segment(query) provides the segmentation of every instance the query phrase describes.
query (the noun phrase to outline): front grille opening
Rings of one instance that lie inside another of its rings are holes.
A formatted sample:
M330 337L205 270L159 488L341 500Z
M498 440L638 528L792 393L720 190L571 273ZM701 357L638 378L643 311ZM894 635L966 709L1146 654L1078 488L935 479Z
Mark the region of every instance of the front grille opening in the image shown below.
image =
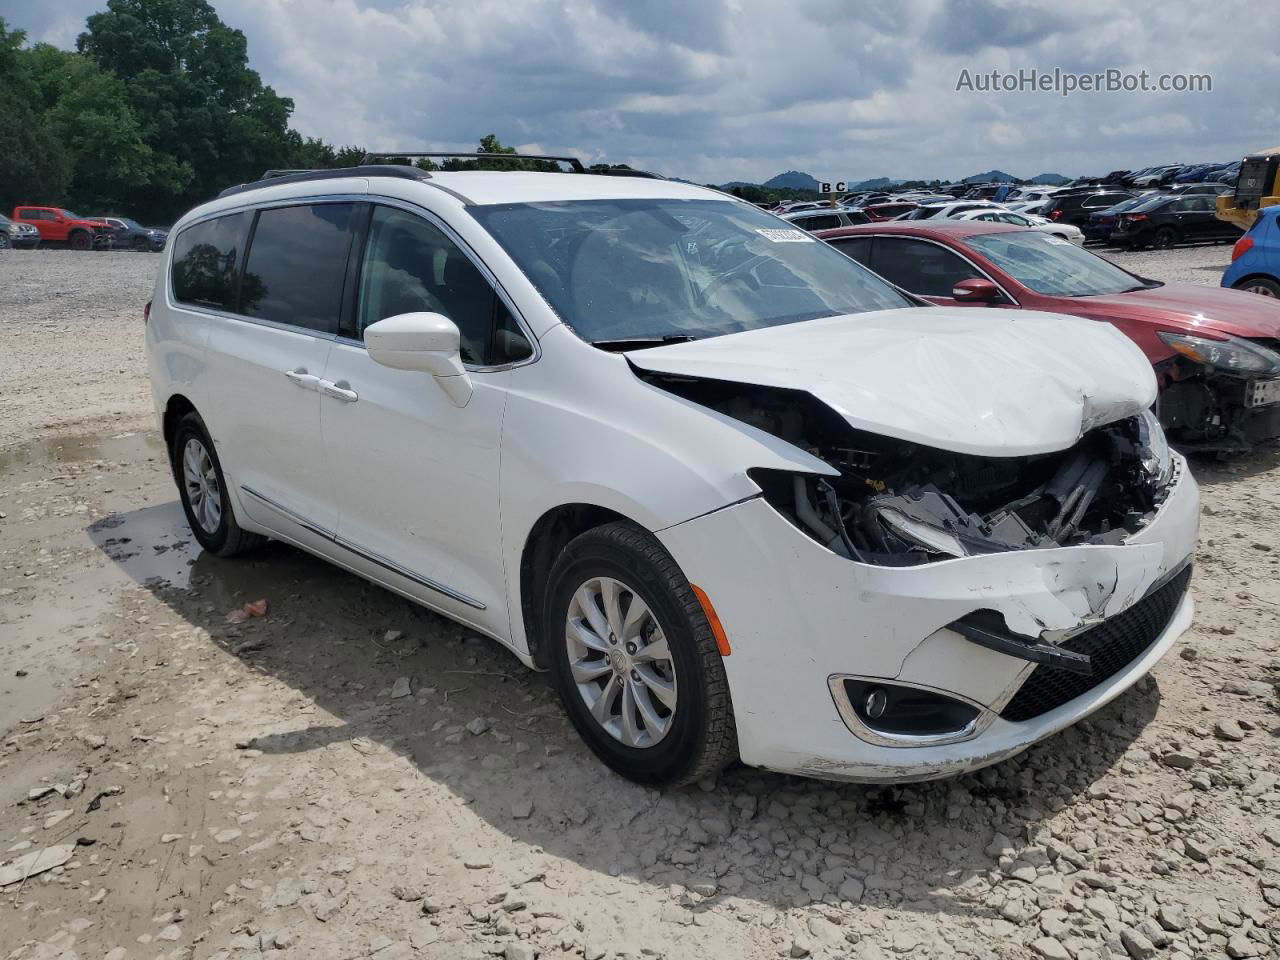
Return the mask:
M1003 719L1020 723L1034 719L1080 696L1124 670L1150 648L1169 625L1189 585L1192 571L1189 566L1127 610L1064 642L1061 648L1091 656L1093 671L1086 676L1046 665L1038 665L1000 714Z

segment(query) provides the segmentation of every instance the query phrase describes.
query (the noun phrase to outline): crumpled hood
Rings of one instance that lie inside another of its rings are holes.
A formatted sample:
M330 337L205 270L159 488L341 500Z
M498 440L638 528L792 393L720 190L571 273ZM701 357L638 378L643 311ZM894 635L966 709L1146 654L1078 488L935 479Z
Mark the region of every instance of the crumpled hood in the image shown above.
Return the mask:
M1139 290L1108 296L1079 298L1071 303L1083 312L1109 318L1145 321L1162 328L1177 328L1194 335L1201 331L1211 337L1215 334L1251 338L1280 338L1280 301L1239 290L1184 283L1168 283L1149 290ZM1152 310L1161 311L1162 320L1152 319Z
M1111 326L1084 319L1031 311L973 308L910 308L820 319L631 352L626 356L634 366L649 371L807 391L839 413L855 428L955 452L992 456L1020 456L1068 449L1088 429L1139 413L1155 402L1156 384L1150 363L1132 341Z

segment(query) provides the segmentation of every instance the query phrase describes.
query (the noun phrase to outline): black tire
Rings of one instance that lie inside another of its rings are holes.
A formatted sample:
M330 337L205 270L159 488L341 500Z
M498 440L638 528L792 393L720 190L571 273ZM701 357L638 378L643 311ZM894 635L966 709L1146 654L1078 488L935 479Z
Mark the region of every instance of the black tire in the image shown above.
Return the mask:
M1178 231L1174 228L1170 226L1161 226L1155 232L1152 238L1152 245L1154 249L1168 249L1176 246L1180 239Z
M92 239L88 233L82 230L76 230L71 233L68 238L68 243L73 250L82 251L87 251L92 249L93 245Z
M570 720L590 749L611 769L630 780L647 785L681 785L715 774L738 757L735 723L727 678L712 630L698 600L676 562L650 533L629 522L615 522L587 531L569 543L552 567L542 607L543 637L549 646L552 680ZM570 656L565 637L571 602L579 587L597 577L614 578L625 584L646 604L667 638L678 696L669 731L658 742L643 748L626 745L595 721L570 671Z
M6 230L0 228L0 249L9 249L12 245L10 238Z
M252 550L265 542L266 537L243 530L237 523L227 490L223 473L215 448L199 415L193 411L183 416L174 432L170 448L171 465L186 518L195 538L206 551L221 557L229 557ZM206 451L216 477L219 506L218 522L211 530L207 530L197 515L192 502L193 493L184 477L183 457L190 441L196 441Z
M136 252L147 252L150 247L149 241L143 237L135 237L132 242L132 249Z
M1251 277L1237 283L1234 288L1268 297L1280 298L1280 283L1273 279L1264 277Z

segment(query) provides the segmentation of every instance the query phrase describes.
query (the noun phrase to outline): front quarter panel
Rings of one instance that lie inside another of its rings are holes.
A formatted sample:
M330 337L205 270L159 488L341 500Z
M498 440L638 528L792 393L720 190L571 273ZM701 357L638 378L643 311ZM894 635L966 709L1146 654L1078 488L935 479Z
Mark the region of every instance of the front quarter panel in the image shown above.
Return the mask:
M631 370L625 356L591 347L562 325L542 337L543 356L535 363L512 369L502 443L501 491L503 539L514 643L518 649L527 649L520 615L519 572L522 553L536 522L549 511L567 504L584 504L609 509L654 532L759 494L759 489L746 472L755 467L832 474L830 466L782 440L645 383Z

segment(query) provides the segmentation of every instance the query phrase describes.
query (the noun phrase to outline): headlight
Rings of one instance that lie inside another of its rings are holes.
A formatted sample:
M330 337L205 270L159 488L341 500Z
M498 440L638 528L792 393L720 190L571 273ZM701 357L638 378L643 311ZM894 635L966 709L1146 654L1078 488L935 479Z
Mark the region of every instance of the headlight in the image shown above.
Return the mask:
M1222 372L1244 376L1272 374L1280 371L1280 354L1242 339L1227 336L1225 340L1213 340L1180 333L1161 332L1157 335L1165 343L1179 353L1198 363L1210 366Z
M1143 467L1149 475L1155 479L1159 487L1165 486L1172 477L1173 467L1172 455L1162 426L1157 417L1151 410L1146 410L1139 418L1139 430L1141 442L1143 447L1142 460Z

